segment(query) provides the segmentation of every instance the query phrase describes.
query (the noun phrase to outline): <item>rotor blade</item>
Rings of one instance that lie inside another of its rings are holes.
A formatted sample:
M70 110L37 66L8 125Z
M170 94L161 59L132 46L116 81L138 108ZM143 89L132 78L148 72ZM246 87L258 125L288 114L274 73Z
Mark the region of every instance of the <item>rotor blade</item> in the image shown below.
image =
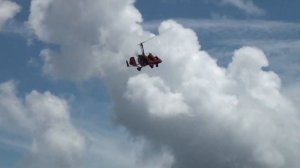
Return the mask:
M144 43L149 41L158 36L155 35L154 36L140 43Z
M165 30L158 35L153 35L155 36L151 37L148 39L136 45L142 45L140 44L145 43L153 39L162 35L170 30L171 29L166 29L168 30Z

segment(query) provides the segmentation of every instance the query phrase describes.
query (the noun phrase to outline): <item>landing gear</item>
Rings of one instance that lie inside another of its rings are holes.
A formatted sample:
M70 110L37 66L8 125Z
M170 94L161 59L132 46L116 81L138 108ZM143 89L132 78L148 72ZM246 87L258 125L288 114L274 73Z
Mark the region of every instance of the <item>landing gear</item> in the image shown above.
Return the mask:
M158 67L158 64L156 64L156 67Z
M141 67L138 67L137 70L140 71L141 71Z
M150 66L152 69L154 65L150 65Z

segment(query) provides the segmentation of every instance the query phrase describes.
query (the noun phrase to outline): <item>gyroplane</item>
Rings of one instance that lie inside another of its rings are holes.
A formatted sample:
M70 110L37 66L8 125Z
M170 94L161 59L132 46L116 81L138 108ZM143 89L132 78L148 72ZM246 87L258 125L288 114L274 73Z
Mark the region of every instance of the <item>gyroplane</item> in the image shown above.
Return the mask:
M134 56L132 58L131 56L129 60L130 61L126 60L127 67L137 67L138 72L139 71L144 67L149 65L152 69L154 66L158 67L161 62L162 64L162 60L157 56L155 56L151 53L150 52L147 56L144 51L144 47L143 44L148 41L154 38L155 36L151 38L138 44L140 46L142 54L137 54L137 62Z

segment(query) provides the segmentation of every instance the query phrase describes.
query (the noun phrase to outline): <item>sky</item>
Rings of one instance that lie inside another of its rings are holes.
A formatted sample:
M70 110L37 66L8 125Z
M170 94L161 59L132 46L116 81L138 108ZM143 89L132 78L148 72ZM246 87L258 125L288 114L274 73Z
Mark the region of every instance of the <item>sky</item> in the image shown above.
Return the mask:
M300 32L299 1L265 0L110 0L63 1L56 0L0 0L0 168L15 168L94 168L98 167L115 168L200 168L297 168L299 164L300 129L300 65ZM125 60L139 52L138 42L156 37L144 44L145 50L159 56L164 61L156 68L145 67L139 72L134 68L126 68Z

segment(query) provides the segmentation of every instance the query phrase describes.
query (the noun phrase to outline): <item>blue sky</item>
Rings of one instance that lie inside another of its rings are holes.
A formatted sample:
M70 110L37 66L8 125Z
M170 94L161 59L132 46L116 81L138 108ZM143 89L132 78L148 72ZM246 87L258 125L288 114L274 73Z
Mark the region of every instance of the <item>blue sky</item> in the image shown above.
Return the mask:
M85 79L75 80L66 77L66 75L78 75L70 69L70 74L59 71L63 68L68 69L69 64L64 64L69 57L63 57L65 50L67 54L69 49L63 50L73 44L53 33L59 28L49 26L50 37L38 32L38 30L28 26L30 10L30 1L13 1L21 7L21 11L12 18L6 21L0 30L0 49L1 53L0 70L0 83L11 81L15 82L17 100L26 111L34 111L32 106L28 106L36 94L31 91L35 90L46 97L52 97L44 92L48 91L60 101L66 100L69 106L70 124L68 119L63 118L67 123L66 128L72 127L76 128L75 134L82 134L86 139L86 152L80 164L84 167L102 167L115 168L125 163L127 167L134 166L138 167L142 165L162 167L168 167L170 155L176 159L180 154L172 147L173 143L158 132L153 132L145 128L135 128L139 123L130 124L131 119L148 116L143 114L139 114L128 119L117 112L120 107L124 107L123 100L119 101L130 92L129 79L121 80L124 76L112 73L102 77L102 70L97 70ZM234 51L244 46L253 46L262 49L269 61L270 66L264 69L268 71L274 71L280 78L283 85L280 89L289 100L294 103L300 100L296 91L300 90L299 80L300 72L300 60L298 56L300 52L300 19L299 12L300 2L295 0L286 1L278 0L197 0L137 0L134 5L142 16L143 20L141 24L144 29L157 34L157 29L162 21L172 19L195 32L200 42L201 49L205 51L214 59L220 67L227 68L232 61ZM32 154L33 142L39 143L39 135L34 131L27 134L22 132L22 125L7 129L10 125L3 122L0 126L0 167L19 167L23 163L34 162L35 153ZM58 60L57 66L63 66L57 71L48 71L44 69L47 62L41 51L46 49L55 53L49 56L54 58L50 64L55 66ZM0 122L4 119L10 119L6 108L0 106ZM78 58L74 56L75 66L89 66L83 62L78 64ZM118 95L116 90L129 89L124 95ZM179 166L187 165L188 161L178 159ZM124 108L129 111L136 106L131 104ZM171 92L177 89L170 84L170 88L165 92ZM155 76L160 73L146 71L151 75ZM79 29L91 26L87 24L79 26ZM182 100L175 95L173 101ZM157 124L166 127L160 129L167 130L169 126ZM154 161L162 165L150 165ZM195 152L191 154L202 156L201 153ZM39 160L37 167L45 162ZM106 17L100 13L98 18ZM77 69L87 69L90 67L81 67ZM128 154L128 159L124 158L124 154ZM299 112L299 108L295 105L296 111ZM152 121L153 117L144 121ZM264 167L272 167L271 163ZM129 70L135 76L136 72ZM123 22L116 19L118 24ZM113 159L119 160L114 164ZM82 138L78 138L79 145ZM111 78L120 78L120 81ZM78 15L85 14L80 11ZM58 6L53 5L53 10ZM148 49L154 48L147 45ZM80 147L77 152L82 152ZM141 105L136 107L143 109ZM158 152L159 156L153 156ZM70 21L71 26L75 23ZM159 46L163 48L169 46ZM105 148L104 152L97 152L101 151ZM165 151L166 146L169 150Z
M225 16L230 18L239 19L253 19L257 18L263 20L268 20L298 22L299 18L297 15L297 10L300 4L297 0L292 0L288 2L278 0L270 1L264 1L254 0L253 3L260 8L266 12L263 16L255 16L248 14L237 8L231 5L227 5L225 6L218 4L218 1L195 1L165 0L156 0L152 1L140 0L142 1L137 1L136 5L140 10L143 14L143 18L146 20L153 20L171 18L194 18L198 19L209 18L216 14Z

